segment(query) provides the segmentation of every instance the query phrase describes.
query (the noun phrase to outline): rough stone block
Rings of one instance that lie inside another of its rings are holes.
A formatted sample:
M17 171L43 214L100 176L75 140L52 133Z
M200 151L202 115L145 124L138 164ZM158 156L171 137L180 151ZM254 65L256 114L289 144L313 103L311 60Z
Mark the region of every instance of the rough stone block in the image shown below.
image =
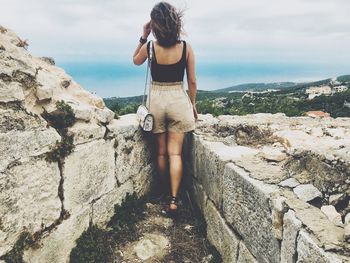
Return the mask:
M309 263L313 262L322 263L342 263L342 260L336 255L332 253L326 252L318 246L312 237L307 233L303 230L301 230L298 237L297 244L297 250L298 256L297 263Z
M208 199L207 195L204 190L202 185L195 180L193 180L193 192L192 197L199 209L203 212L206 206L207 199Z
M321 197L322 197L322 193L314 186L311 184L304 184L302 185L296 186L293 190L296 195L302 200L306 202L311 201L316 198Z
M3 173L0 173L0 220L1 224L0 231L0 255L4 254L11 248L18 238L21 232L25 229L31 233L42 230L42 228L46 227L52 224L55 220L59 218L61 209L61 202L58 195L58 188L60 181L60 173L57 163L49 163L42 159L35 158L18 163L7 170Z
M140 172L143 169L151 162L150 152L146 144L143 140L140 133L137 131L129 134L120 133L115 139L115 147L116 165L115 174L117 179L119 183L123 183L130 178L136 177Z
M1 79L0 82L0 101L3 102L23 101L24 99L24 95L23 90L21 86L18 82L4 83Z
M63 171L64 181L63 187L65 196L64 203L66 209L70 212L82 209L82 208L93 200L112 190L115 186L116 182L114 174L115 165L114 160L114 154L113 141L98 140L77 146L71 154L67 157L65 159Z
M46 86L38 86L36 89L36 95L38 99L38 100L43 101L41 100L51 99L53 95L53 88Z
M106 194L102 196L102 197L92 204L92 213L91 215L93 223L101 227L106 227L106 225L110 219L114 214L114 206L117 204L121 204L127 193L131 194L134 190L132 181L129 180L120 186L115 188Z
M258 262L251 253L248 249L244 244L242 240L239 244L239 253L237 261L237 263L258 263Z
M150 163L146 165L139 171L139 173L131 177L134 187L134 191L139 197L144 195L148 193L150 191L152 182L154 176L155 167L153 163Z
M225 164L234 159L246 154L250 153L254 151L246 147L238 146L240 147L232 147L224 145L222 142L211 142L202 140L199 136L195 136L195 167L194 172L199 181L203 186L208 195L218 208L221 209L222 203L222 197L223 181L222 181L224 170Z
M231 163L227 163L223 179L223 209L224 215L229 224L237 231L244 241L248 248L260 263L275 263L279 262L280 254L280 247L279 242L274 235L273 224L271 214L271 208L269 204L270 197L272 193L276 193L279 189L275 186L267 185L260 181L250 178L248 174L242 169Z
M90 207L86 207L77 214L72 214L69 218L65 220L59 225L50 233L41 239L40 243L38 248L30 248L24 252L24 261L27 263L37 263L41 262L46 263L46 262L55 263L64 263L69 262L69 259L71 251L76 245L76 240L81 236L82 232L88 228L90 219L90 214L91 210Z
M206 205L204 210L204 214L207 225L207 237L211 244L213 244L219 252L222 258L224 263L232 263L236 261L238 254L239 237L236 236L226 223L225 221L216 208L212 201L208 201Z
M139 131L139 124L137 120L137 115L135 114L125 114L127 115L123 115L118 119L113 119L107 126L109 133L108 135L113 138L118 136L119 135L123 134L123 136L126 136L134 134L138 129Z
M301 221L296 218L295 213L293 210L289 210L284 216L283 221L283 238L281 246L281 262L286 263L294 263L296 260L297 255L296 250L296 242L299 231L301 229L302 225Z
M109 109L108 108L98 109L100 108L95 108L95 116L97 120L101 123L108 123L112 120L114 119L115 113Z
M103 138L106 131L106 127L93 123L88 123L80 121L77 121L73 126L68 128L68 133L74 135L74 144L79 144L89 142L94 140Z
M39 117L29 115L22 111L15 111L10 109L4 110L0 109L0 150L1 154L0 163L0 172L5 170L9 164L24 157L37 156L49 151L61 138L54 128L46 128L46 123Z

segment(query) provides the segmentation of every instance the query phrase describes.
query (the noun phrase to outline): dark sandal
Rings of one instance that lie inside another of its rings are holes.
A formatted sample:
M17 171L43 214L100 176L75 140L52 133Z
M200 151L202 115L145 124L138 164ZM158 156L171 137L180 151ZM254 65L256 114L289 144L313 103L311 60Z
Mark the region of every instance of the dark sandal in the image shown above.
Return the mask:
M162 213L163 213L171 217L175 217L177 215L179 207L179 201L178 197L172 196L170 200L170 202L168 206L164 209L163 209ZM176 209L172 209L171 210L170 205L173 204L177 206L177 208Z

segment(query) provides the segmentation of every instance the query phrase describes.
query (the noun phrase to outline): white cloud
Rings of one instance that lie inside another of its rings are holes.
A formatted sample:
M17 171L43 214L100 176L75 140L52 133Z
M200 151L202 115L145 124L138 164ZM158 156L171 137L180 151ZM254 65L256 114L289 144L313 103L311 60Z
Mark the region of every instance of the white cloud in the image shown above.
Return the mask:
M259 60L268 61L289 60L324 61L334 60L345 64L350 58L349 48L350 44L350 16L346 13L350 8L350 0L238 0L234 1L220 0L213 1L187 0L175 0L170 2L179 7L185 9L185 28L188 33L187 38L194 46L197 57L204 60L231 59L247 61ZM29 40L31 51L38 55L50 55L61 61L88 58L123 60L127 60L132 54L142 30L142 26L149 18L150 9L159 1L149 0L145 1L133 0L50 0L0 0L0 23L15 30L20 36Z

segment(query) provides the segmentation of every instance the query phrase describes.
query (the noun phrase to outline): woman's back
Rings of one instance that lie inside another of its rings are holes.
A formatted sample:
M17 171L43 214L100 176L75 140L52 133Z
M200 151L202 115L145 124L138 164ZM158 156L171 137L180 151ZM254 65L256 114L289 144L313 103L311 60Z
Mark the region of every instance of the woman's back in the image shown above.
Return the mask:
M153 58L151 66L152 81L165 82L178 82L183 81L184 73L186 66L186 54L187 56L186 47L186 41L180 41L173 46L165 48L157 44L157 42L153 43ZM147 51L149 51L150 46L150 42L148 42Z

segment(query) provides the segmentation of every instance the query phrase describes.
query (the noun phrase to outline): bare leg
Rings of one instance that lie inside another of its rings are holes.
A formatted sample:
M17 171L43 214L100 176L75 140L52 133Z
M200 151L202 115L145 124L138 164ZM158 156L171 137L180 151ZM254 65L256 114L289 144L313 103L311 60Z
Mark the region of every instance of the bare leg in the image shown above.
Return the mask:
M181 133L169 132L168 135L167 149L169 157L170 172L171 194L173 196L177 196L181 182L183 170L182 157L182 149L184 137L184 133ZM175 204L171 204L169 209L175 209L177 208Z
M160 183L159 181L159 186L162 193L168 194L169 188L166 176L167 176L168 161L167 148L167 136L166 132L162 133L157 133L156 135L158 147L157 148L157 167Z

